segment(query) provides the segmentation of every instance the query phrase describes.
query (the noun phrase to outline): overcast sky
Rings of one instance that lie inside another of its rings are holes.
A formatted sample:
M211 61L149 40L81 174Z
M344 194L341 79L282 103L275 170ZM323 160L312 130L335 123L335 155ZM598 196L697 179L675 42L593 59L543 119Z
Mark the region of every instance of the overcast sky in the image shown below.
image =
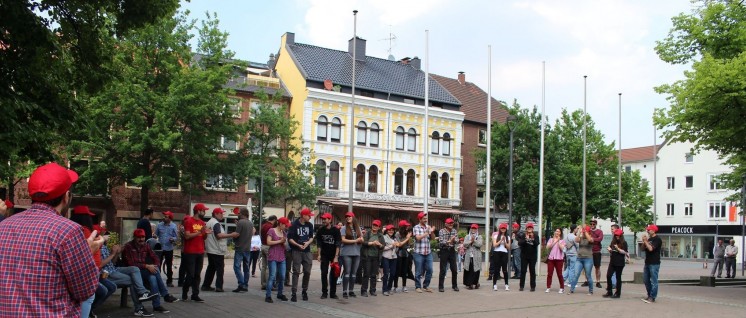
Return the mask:
M653 145L652 115L654 108L669 107L665 97L654 92L653 87L683 78L684 67L669 65L660 60L654 50L655 42L664 38L671 27L671 18L680 13L690 13L693 7L689 0L594 0L521 0L479 1L459 0L397 1L325 0L218 1L192 0L182 6L191 11L191 17L202 19L206 11L217 12L221 28L229 33L229 49L235 52L237 58L265 63L270 53L277 53L282 35L286 32L296 33L296 42L347 51L347 42L353 35L353 10L358 10L357 35L367 41L367 56L386 58L391 53L398 59L417 56L427 63L425 30L429 30L429 72L455 78L460 70L465 72L467 81L474 82L487 92L488 74L488 45L492 45L492 96L509 103L516 99L525 108L542 105L542 61L546 62L546 113L552 125L564 107L570 110L583 109L584 99L583 76L587 75L587 110L609 143L618 140L618 121L619 93L622 93L622 148ZM390 33L396 37L390 47Z

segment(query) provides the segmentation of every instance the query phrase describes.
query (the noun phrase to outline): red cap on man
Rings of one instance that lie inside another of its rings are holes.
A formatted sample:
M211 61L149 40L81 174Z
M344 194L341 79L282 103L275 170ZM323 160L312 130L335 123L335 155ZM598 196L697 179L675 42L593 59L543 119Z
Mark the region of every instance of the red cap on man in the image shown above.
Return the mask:
M472 224L470 228L473 229L477 229L479 228L478 224L474 223L476 224Z
M453 224L454 222L455 221L451 218L447 218L445 221L446 224Z
M33 201L47 201L55 199L65 194L78 179L78 175L75 171L69 170L56 163L50 163L39 167L33 172L29 179L27 188L30 196Z
M329 213L325 213L321 215L321 218L324 219L332 219L332 215Z
M205 211L210 210L202 203L198 203L193 207L193 211Z
M163 215L171 220L175 219L174 218L174 214L170 211L167 211L163 212Z
M301 211L300 215L303 216L308 216L313 217L314 215L310 209L308 208L303 208Z
M420 220L424 217L428 215L424 212L420 212L418 215L418 220Z
M372 220L372 225L375 226L376 226L380 227L381 225L381 221L379 220L374 220L373 222Z
M136 229L134 232L134 237L143 237L143 239L146 235L145 231L142 229Z
M73 212L75 214L80 214L84 215L95 216L95 214L90 211L88 207L88 206L83 205L79 205L79 206L74 207Z
M224 210L222 208L218 207L214 209L212 213L215 214L223 214L224 212Z
M657 233L659 229L658 228L655 224L651 224L647 226L646 231L650 231L651 230L656 233Z

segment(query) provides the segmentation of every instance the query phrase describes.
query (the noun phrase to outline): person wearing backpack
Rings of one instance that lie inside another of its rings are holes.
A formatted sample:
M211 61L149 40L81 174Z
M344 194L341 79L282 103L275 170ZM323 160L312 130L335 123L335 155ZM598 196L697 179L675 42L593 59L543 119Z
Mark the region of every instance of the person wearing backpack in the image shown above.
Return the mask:
M381 254L385 244L383 233L380 232L381 222L380 220L374 220L372 223L371 230L364 235L363 246L361 254L365 254L363 266L363 275L361 287L361 297L376 296L376 283Z
M570 286L570 281L572 277L575 277L575 265L577 260L577 256L578 246L576 240L578 230L578 226L575 224L570 225L570 230L565 239L565 269L563 272L563 279L565 283L565 286Z

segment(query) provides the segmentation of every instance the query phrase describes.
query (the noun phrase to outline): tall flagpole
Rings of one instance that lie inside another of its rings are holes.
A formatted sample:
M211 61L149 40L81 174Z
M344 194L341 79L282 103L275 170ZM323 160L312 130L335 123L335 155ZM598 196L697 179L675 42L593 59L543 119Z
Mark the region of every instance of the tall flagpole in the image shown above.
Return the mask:
M489 247L490 232L491 206L490 208L491 198L491 124L491 51L491 45L488 45L488 79L487 118L487 148L485 165L486 167L486 191L485 198L486 202L485 207L485 241L484 246ZM489 255L489 249L485 247L485 260L487 260Z
M652 156L653 162L653 202L653 224L657 223L657 127L654 125L653 151L653 158Z
M355 127L354 116L355 100L356 78L356 45L357 41L356 32L356 20L357 10L353 10L354 22L352 64L352 72L351 97L349 133L350 138L349 145L350 149L349 154L349 161L348 172L349 176L348 180L349 184L348 205L348 211L353 211L354 187L354 173L355 168L354 163L354 156L355 142L354 137Z
M424 172L423 185L424 183L423 192L424 196L423 211L426 215L428 214L429 198L429 186L428 188L429 180L429 149L430 135L428 127L429 117L429 30L425 30L426 35L425 68L425 89L424 102L425 110L423 140L424 138Z
M545 61L542 62L542 100L541 121L540 144L540 164L539 187L539 204L538 208L539 216L539 226L541 235L546 233L541 233L541 229L545 228L544 227L543 222L543 197L544 175L544 162L545 158L544 153L545 127ZM541 259L541 247L537 251L537 259ZM539 266L539 275L541 272L541 266Z
M618 155L618 217L617 221L620 228L623 228L622 221L622 158L621 153L622 155L621 139L622 135L621 134L621 125L622 121L621 116L621 101L622 93L619 93L619 105L618 109L619 115L619 124L618 131L619 136Z
M585 225L586 223L586 154L587 150L586 143L586 128L587 106L587 75L584 75L584 97L583 120L583 166L582 189L582 224Z

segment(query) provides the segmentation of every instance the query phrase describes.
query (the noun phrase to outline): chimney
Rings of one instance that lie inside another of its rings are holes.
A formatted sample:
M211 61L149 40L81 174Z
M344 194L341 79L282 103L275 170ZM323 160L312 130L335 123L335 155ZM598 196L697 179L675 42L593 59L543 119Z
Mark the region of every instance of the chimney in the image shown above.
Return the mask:
M355 39L350 39L348 43L348 52L352 58L353 54L353 43L356 43L355 48L356 49L355 56L356 60L360 61L364 61L365 59L366 45L366 40L362 39L358 37L353 38Z
M286 44L295 44L294 37L295 39L295 37L294 33L290 32L286 32L285 35L286 40L285 41Z
M405 57L400 60L400 63L404 65L408 65L410 61L410 58L409 57Z
M463 71L459 71L461 72L458 72L458 80L461 85L464 85L465 83L465 73Z
M275 55L272 53L271 53L268 60L267 65L269 69L273 69L275 65Z
M422 69L421 68L421 60L416 56L412 59L411 59L409 64L415 69L418 70Z

